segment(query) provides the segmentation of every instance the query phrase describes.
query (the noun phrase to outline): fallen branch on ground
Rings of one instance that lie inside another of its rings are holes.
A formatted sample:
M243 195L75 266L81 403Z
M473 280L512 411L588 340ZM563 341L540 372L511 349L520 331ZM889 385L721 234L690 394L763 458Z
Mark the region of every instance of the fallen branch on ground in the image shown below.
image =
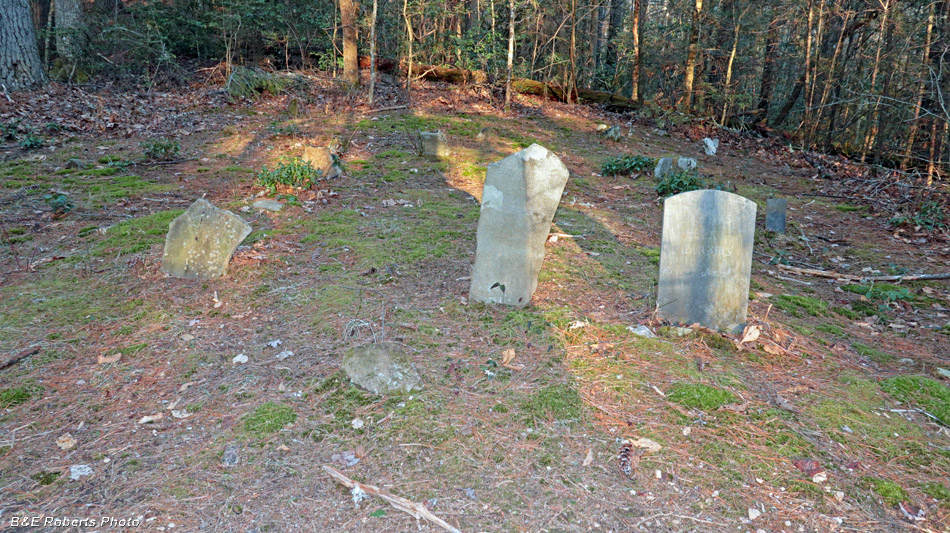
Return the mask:
M30 356L37 354L40 350L37 346L23 351L8 358L1 362L0 363L0 370L5 369Z
M357 489L363 492L377 496L385 500L397 509L407 513L417 519L424 518L428 521L434 523L447 531L455 533L461 533L461 531L436 516L422 505L388 493L375 486L360 483L352 480L332 467L324 465L323 469L344 485L352 489Z
M809 269L779 264L778 263L777 267L783 270L803 275L807 275L835 279L841 281L872 282L907 281L934 280L943 280L950 279L950 273L909 275L869 276L864 276L844 274L834 271L828 271L813 269Z

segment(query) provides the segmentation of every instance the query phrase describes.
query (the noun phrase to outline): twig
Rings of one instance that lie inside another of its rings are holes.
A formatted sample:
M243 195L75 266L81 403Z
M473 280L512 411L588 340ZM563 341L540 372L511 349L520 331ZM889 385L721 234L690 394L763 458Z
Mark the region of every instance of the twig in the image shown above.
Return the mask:
M5 361L0 362L0 371L7 368L26 358L39 353L40 349L39 347L34 347L25 350L4 360Z
M445 530L454 533L461 533L461 531L436 516L428 510L421 504L390 494L375 486L360 483L352 480L330 466L324 465L323 469L329 474L347 487L380 497L397 509L402 511L412 516L417 519L423 518L441 527Z
M375 113L379 112L395 110L404 109L408 107L407 105L401 105L397 106L383 108L373 109L366 111L366 113Z
M811 285L813 283L788 277L779 275L771 270L767 270L767 273L772 276L782 280L789 281L805 285Z
M198 158L189 158L188 159L165 161L158 161L143 163L138 163L144 166L169 165L182 163L185 162L194 161Z
M5 84L0 84L0 85L3 89L4 96L5 96L8 102L13 103L15 103L14 102L11 97L10 97L6 87Z
M775 265L780 269L799 274L835 279L839 281L851 281L868 283L873 282L908 281L931 280L941 280L950 279L950 273L907 275L873 276L863 276L844 274L834 271L826 271L822 270L801 268L788 265L779 264Z

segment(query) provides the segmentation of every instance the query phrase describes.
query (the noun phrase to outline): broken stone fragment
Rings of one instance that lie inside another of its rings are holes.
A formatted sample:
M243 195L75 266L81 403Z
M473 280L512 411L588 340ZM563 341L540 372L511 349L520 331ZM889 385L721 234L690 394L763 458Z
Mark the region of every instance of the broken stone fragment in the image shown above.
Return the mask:
M406 392L421 388L421 378L414 364L401 347L397 344L389 342L385 342L377 344L369 344L349 349L344 356L341 366L349 379L356 385L375 394L388 394Z
M251 232L251 226L237 215L228 211L220 209L203 199L198 199L181 215L171 222L165 243L161 266L162 271L173 277L192 279L215 279L225 274L231 257L237 247Z

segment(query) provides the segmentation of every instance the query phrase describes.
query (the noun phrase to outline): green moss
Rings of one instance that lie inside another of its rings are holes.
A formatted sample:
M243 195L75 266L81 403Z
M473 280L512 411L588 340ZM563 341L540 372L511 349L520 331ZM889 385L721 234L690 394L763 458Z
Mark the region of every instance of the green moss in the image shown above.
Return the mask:
M61 476L62 472L56 471L42 471L44 472L39 472L32 475L29 477L41 485L47 486L53 484Z
M851 309L844 307L836 307L831 310L835 313L851 320L857 320L862 317L859 313Z
M884 380L881 384L882 389L896 399L904 403L915 404L928 412L945 425L950 425L950 388L938 381L922 376L900 376Z
M252 412L246 415L243 420L244 430L250 434L261 437L278 431L288 424L292 423L296 421L297 416L292 407L283 404L272 402L266 402Z
M737 403L738 399L735 395L728 391L714 387L700 384L678 383L673 385L667 393L667 399L673 402L678 403L687 407L705 410L713 410L728 404Z
M96 168L84 170L77 172L76 175L83 176L109 176L117 174L119 172L119 168L115 167L104 167L102 168Z
M846 334L844 330L839 326L835 324L821 324L816 326L816 330L822 332L837 336L845 336Z
M524 400L521 404L521 411L530 421L539 420L572 420L580 418L582 401L577 392L572 388L566 385L550 385L539 390Z
M252 169L240 166L230 165L221 170L225 172L231 172L251 174L255 174L257 172Z
M707 334L702 334L702 337L708 347L727 352L734 352L737 350L735 344L729 339L717 334Z
M837 210L843 212L853 212L866 210L868 208L865 206L855 206L844 204L837 204L833 206Z
M935 482L929 482L924 484L920 488L921 491L935 499L944 502L950 502L950 490L943 484Z
M25 403L31 399L35 391L33 388L27 387L10 387L12 388L0 389L0 409L4 409Z
M94 250L97 255L110 254L126 254L137 253L148 249L153 245L163 242L171 221L185 211L182 210L171 210L156 213L122 222L109 228L104 239L95 245Z
M892 361L896 358L892 355L859 343L852 343L852 346L859 355L866 357L879 364L885 364Z
M108 164L117 162L121 161L121 157L114 155L105 155L98 158L98 163L103 164Z
M907 493L900 485L892 481L869 477L866 477L861 480L861 485L871 490L881 498L886 505L891 506L895 506L902 502L909 500Z
M772 299L774 306L792 316L799 317L803 316L803 312L812 316L822 316L826 314L828 307L827 302L810 297L795 295L778 295Z

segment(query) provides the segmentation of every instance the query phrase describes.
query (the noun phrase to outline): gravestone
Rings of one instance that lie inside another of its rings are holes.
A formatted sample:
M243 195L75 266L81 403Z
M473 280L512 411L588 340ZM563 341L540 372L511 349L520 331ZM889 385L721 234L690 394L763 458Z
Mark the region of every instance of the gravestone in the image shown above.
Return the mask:
M387 394L412 391L420 388L421 378L414 364L399 345L391 342L384 342L377 344L369 344L349 349L344 356L341 367L352 382L362 388L375 394Z
M703 142L704 151L706 155L716 155L718 149L719 143L719 139L704 138L702 142Z
M756 203L740 196L722 191L700 190L678 194L665 200L661 247L660 268L657 301L658 314L675 324L689 325L697 323L712 329L730 332L741 332L746 322L755 224Z
M342 175L342 169L337 165L332 151L326 147L316 147L308 146L304 148L301 159L309 164L315 169L321 172L321 176L326 179L338 177Z
M189 279L215 279L225 274L231 257L237 247L251 232L251 226L237 215L228 211L220 209L203 199L198 199L181 215L171 222L166 238L161 265L161 270L171 276Z
M786 230L786 221L787 199L768 199L765 226L766 230L784 234Z
M673 161L671 157L666 157L658 160L657 164L654 171L654 175L656 179L663 179L672 172L672 167Z
M677 162L677 165L681 170L686 171L692 170L697 168L698 164L696 159L692 158L688 158L680 157Z
M620 141L623 137L622 129L618 126L613 126L603 131L602 135L609 140L616 141Z
M545 245L553 218L569 176L568 170L556 155L539 145L533 145L488 166L483 192L477 234L476 253L469 296L474 301L520 306L528 305L537 286L537 279L544 257Z
M450 155L447 139L442 131L434 132L420 132L420 137L424 156L432 158L444 158Z

